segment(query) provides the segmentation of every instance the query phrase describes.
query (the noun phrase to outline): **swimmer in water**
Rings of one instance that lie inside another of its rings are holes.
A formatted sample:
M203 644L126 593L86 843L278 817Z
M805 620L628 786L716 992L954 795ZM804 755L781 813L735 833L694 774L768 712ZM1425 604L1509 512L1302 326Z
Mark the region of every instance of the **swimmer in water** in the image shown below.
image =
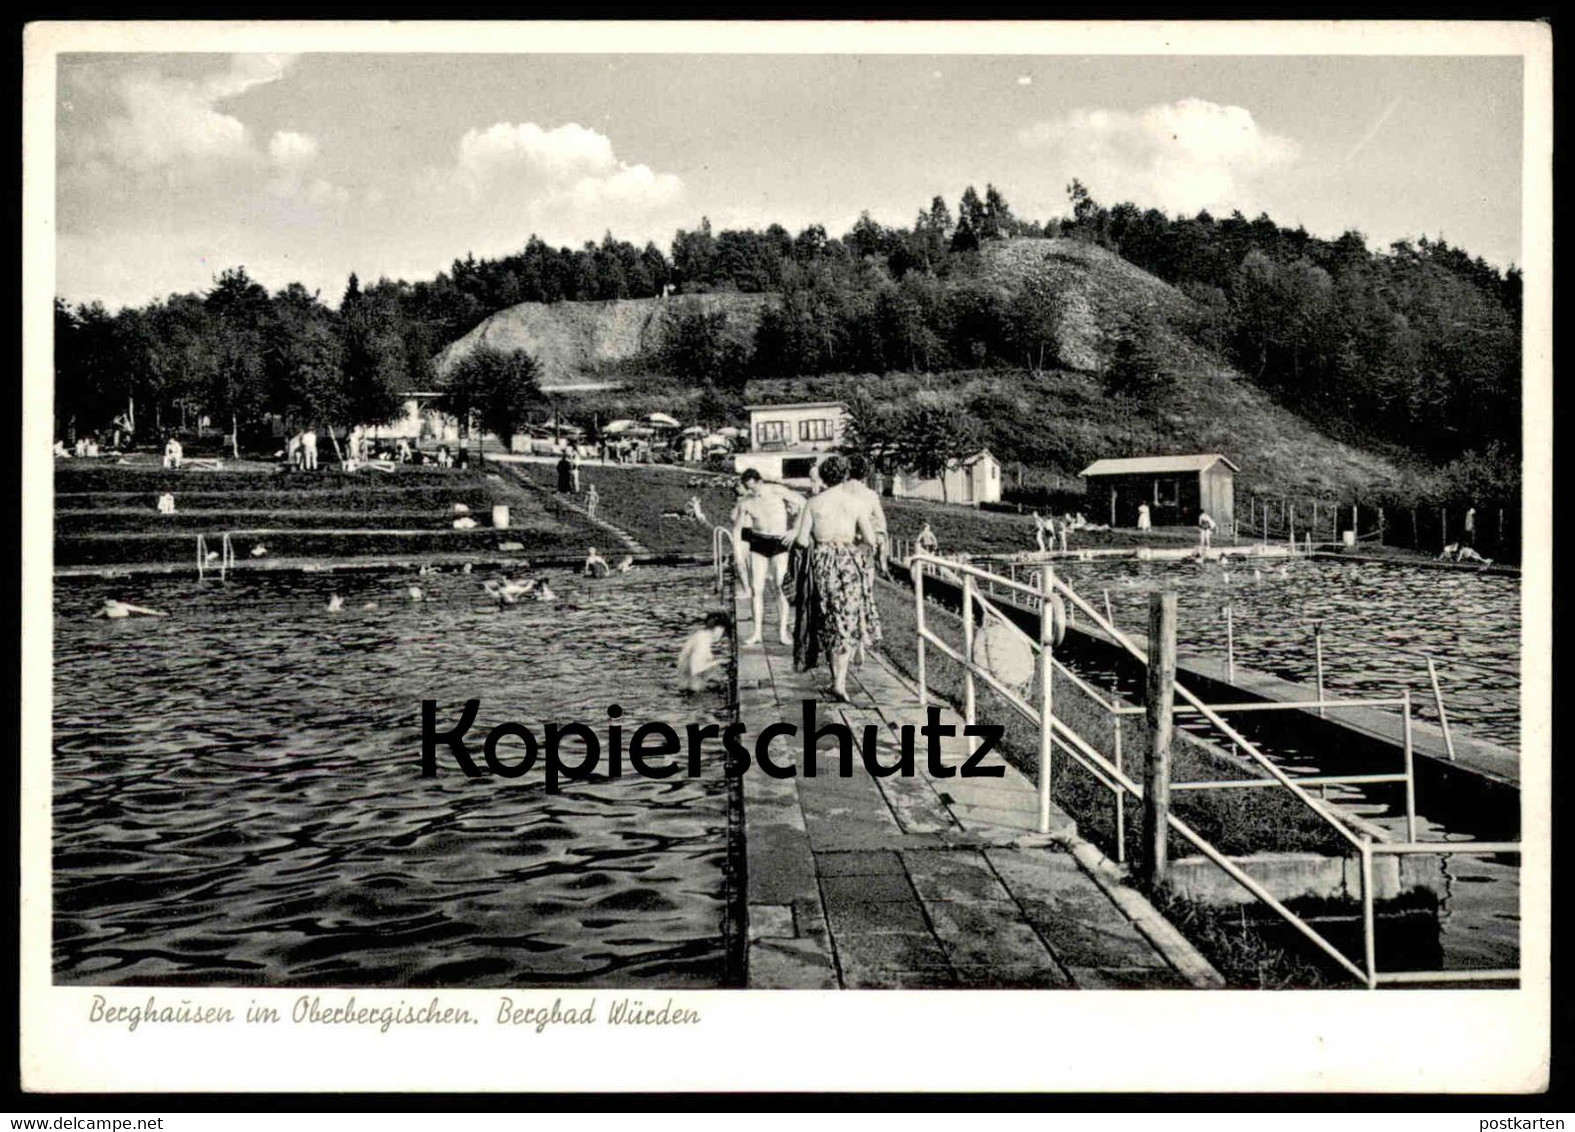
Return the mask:
M344 602L341 596L336 593L330 596L327 606L327 612L338 612L343 608Z
M410 600L415 601L420 601L424 600L425 596L421 588L413 585L408 588L407 593Z
M605 578L610 571L609 565L595 547L590 547L582 571L586 576L596 578Z
M530 592L533 599L539 602L556 601L556 596L549 586L545 577L535 580Z
M113 619L125 619L135 614L154 616L168 616L164 612L123 602L110 598L105 598L102 607L92 616Z
M534 583L523 579L512 579L499 575L498 577L484 581L483 586L487 593L496 599L500 606L517 604L519 598L531 594L534 588Z
M362 609L364 611L371 611L379 609L379 603L375 601L370 601L363 604Z
M615 568L615 572L620 574L629 572L634 569L634 561L632 555L625 555L618 563Z
M715 657L714 648L730 630L731 624L727 615L719 611L708 614L703 627L694 632L686 641L680 651L677 662L680 679L687 691L701 691L706 686L708 673L722 666L724 662Z

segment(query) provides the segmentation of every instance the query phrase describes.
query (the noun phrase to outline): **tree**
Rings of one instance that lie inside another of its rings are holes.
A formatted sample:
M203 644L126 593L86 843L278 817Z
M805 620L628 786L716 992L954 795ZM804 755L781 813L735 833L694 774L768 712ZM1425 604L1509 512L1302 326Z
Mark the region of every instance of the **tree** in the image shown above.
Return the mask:
M243 266L223 271L204 303L213 318L214 363L205 405L212 416L230 419L232 454L239 459L239 434L241 423L250 424L264 412L268 401L267 379L263 363L265 338L272 321L271 303L265 288L250 279Z
M468 431L474 421L506 444L528 418L530 412L544 403L534 359L524 350L505 351L484 343L456 362L445 378L437 404L440 409L456 417Z
M275 317L265 337L264 365L270 393L270 409L288 420L315 427L350 424L343 368L344 345L328 310L297 282L277 294L274 301Z
M723 387L741 387L747 375L748 357L747 347L731 333L727 313L721 310L708 311L694 299L671 304L664 313L662 342L657 363L669 374L694 378Z
M1063 299L1042 276L1026 276L1011 297L1008 313L1010 335L1013 343L1023 356L1025 366L1037 375L1043 371L1047 352L1052 360L1056 360L1063 314Z
M1171 378L1157 325L1151 317L1139 315L1125 319L1115 329L1109 358L1104 371L1104 385L1111 394L1152 405L1158 394L1166 388Z
M343 345L342 362L346 420L353 425L376 425L388 423L401 415L404 402L404 387L409 372L399 310L391 295L361 295L341 308Z

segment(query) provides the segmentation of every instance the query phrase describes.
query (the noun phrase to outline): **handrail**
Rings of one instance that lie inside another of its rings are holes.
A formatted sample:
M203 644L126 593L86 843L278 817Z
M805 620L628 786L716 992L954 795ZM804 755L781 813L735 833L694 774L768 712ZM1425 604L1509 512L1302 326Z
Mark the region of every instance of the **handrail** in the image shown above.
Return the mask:
M1338 833L1355 846L1360 845L1360 837L1347 826L1345 822L1305 791L1295 785L1292 779L1276 766L1251 742L1178 681L1175 686L1176 695L1187 702L1241 748L1273 777L1277 778L1306 806L1336 829ZM1101 628L1138 660L1146 665L1147 657L1117 628L1067 584L1055 578L1050 570L1052 586L1088 615L1096 627ZM976 567L946 563L947 567L961 573L982 574ZM914 555L914 561L937 561L929 555Z
M719 525L713 526L712 541L713 564L716 585L719 593L725 592L725 571L733 556L733 538L731 529Z
M1318 706L1339 707L1399 704L1405 718L1404 773L1360 775L1326 775L1289 777L1224 721L1219 712L1295 708L1305 704L1241 704L1207 705L1178 683L1176 693L1190 705L1175 709L1204 715L1269 772L1269 778L1171 784L1179 790L1285 787L1353 844L1359 856L1363 925L1363 963L1359 966L1175 814L1167 813L1167 825L1342 968L1371 990L1383 984L1464 981L1500 981L1518 977L1518 971L1486 970L1467 972L1380 972L1376 969L1373 859L1375 854L1435 853L1518 854L1521 846L1514 842L1416 842L1409 690L1397 699L1372 697L1362 701L1318 701ZM973 603L1011 624L1010 619L972 583L984 578L993 596L999 586L1043 599L1059 591L1142 663L1148 660L1128 638L1046 567L1040 578L1042 593L969 564L920 553L910 559L915 591L918 644L918 688L921 702L926 702L925 651L928 644L964 668L968 721L974 720L973 680L981 679L1013 709L1040 727L1041 831L1048 831L1049 761L1053 738L1059 738L1065 751L1101 785L1116 795L1118 834L1121 838L1122 799L1129 794L1141 800L1144 788L1052 712L1049 692L1056 670L1061 671L1110 714L1115 727L1119 760L1119 718L1145 710L1106 702L1092 687L1054 660L1043 620L1037 644L1043 709L1036 709L969 654L960 653L928 628L924 615L924 576L928 567L962 578L964 641L972 640ZM1300 781L1318 785L1404 783L1407 842L1375 842L1365 832L1358 836L1295 783Z

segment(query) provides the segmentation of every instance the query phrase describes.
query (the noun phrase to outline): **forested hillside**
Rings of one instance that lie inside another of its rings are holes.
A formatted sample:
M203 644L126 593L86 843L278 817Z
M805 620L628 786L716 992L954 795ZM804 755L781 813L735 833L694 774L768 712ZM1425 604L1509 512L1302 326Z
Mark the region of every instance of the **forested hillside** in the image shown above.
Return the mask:
M676 234L668 251L616 240L557 250L532 237L519 253L493 260L466 257L430 281L360 283L353 275L336 309L295 284L270 295L237 267L223 273L207 295L176 295L112 314L101 307L56 305L57 425L61 433L100 429L122 414L164 429L204 416L238 426L269 414L333 424L387 419L404 389L441 386L461 349L443 350L469 334L493 347L482 360L523 349L550 385L564 372L594 372L691 389L714 405L731 404L745 383L840 374L934 376L960 371L996 373L1001 381L1078 382L1150 423L1176 416L1177 389L1195 389L1199 373L1236 371L1257 390L1355 451L1387 452L1502 499L1518 492L1520 393L1520 276L1426 237L1374 251L1356 231L1328 240L1243 215L1175 217L1124 203L1105 208L1074 181L1069 216L1038 221L1016 217L998 190L966 191L954 211L938 196L906 227L883 226L866 216L839 238L821 228L713 231L708 222ZM1200 429L1171 422L1177 444ZM676 301L637 305L671 290ZM752 299L690 299L732 293Z

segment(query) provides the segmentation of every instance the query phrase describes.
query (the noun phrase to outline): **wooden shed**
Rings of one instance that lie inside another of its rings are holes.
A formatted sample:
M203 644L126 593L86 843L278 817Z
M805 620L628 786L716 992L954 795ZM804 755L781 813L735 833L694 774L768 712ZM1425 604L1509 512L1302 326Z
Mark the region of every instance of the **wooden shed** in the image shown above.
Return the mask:
M1091 511L1090 520L1107 522L1114 527L1136 527L1139 504L1148 503L1152 525L1195 525L1200 511L1206 511L1222 529L1229 529L1234 517L1234 473L1241 470L1225 456L1216 453L1098 460L1083 471Z

